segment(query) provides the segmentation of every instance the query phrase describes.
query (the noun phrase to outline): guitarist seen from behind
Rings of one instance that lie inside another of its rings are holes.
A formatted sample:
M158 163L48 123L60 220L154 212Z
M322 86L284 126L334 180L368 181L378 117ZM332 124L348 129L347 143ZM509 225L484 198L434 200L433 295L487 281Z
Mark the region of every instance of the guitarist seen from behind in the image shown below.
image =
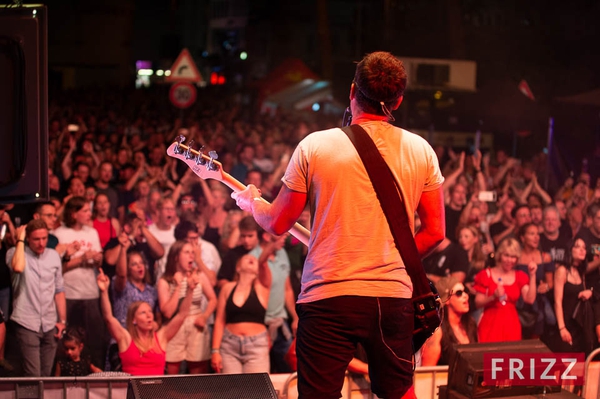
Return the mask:
M412 341L414 309L411 300L413 287L393 238L370 179L353 144L341 129L334 128L309 134L295 149L283 179L284 185L272 204L258 200L261 194L254 185L232 195L241 209L251 212L259 224L272 234L281 235L292 227L308 203L310 208L312 229L297 307L299 322L297 333L298 381L299 398L340 398L346 369L356 350L356 343L360 342L367 352L372 390L379 398L414 397L413 380ZM443 191L443 179L436 155L430 145L419 136L390 124L394 119L391 113L401 104L408 77L402 62L386 51L367 54L357 65L349 97L353 124L359 124L374 141L401 188L407 213L412 216L416 210L422 225L414 237L421 258L430 252L445 236ZM412 230L414 221L409 217Z

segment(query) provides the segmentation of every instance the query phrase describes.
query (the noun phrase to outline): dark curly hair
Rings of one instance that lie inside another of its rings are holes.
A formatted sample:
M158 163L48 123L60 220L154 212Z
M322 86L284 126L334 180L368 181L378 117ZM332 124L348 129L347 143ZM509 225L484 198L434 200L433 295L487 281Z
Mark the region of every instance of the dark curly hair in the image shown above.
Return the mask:
M381 115L385 115L380 103L383 102L387 108L391 108L404 93L407 81L407 75L403 63L393 55L387 52L375 52L366 55L357 65L354 78L355 92L356 100L363 111L374 114Z

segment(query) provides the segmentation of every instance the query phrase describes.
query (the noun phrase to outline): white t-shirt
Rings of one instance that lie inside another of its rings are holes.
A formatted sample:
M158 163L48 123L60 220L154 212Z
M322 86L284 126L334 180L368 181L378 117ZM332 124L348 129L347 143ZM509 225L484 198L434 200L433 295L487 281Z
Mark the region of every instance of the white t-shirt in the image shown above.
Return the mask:
M218 274L220 268L222 263L222 260L218 251L216 247L211 243L201 238L197 239L201 249L201 258L204 263L209 270L213 271Z
M353 144L341 129L335 128L310 134L302 140L294 152L282 181L291 190L307 194L311 212L311 233L308 252L303 271L301 292L297 302L304 303L344 295L355 295L377 297L412 298L412 285L396 246L369 177ZM419 203L422 192L438 189L444 181L435 152L425 140L417 135L384 122L375 121L361 124L375 143L400 185L408 215L413 215ZM413 230L414 219L409 218Z
M99 297L99 292L96 280L97 270L92 267L78 267L68 271L63 274L64 284L66 299L74 300L87 299L94 299ZM102 249L97 231L92 227L84 225L81 230L74 230L63 225L54 230L54 234L58 239L59 243L64 244L69 244L76 241L80 242L80 250L71 256L74 258L82 256L84 252L91 250L102 252Z
M169 250L172 245L176 240L174 236L174 232L175 226L171 226L169 229L165 230L160 229L155 225L157 224L153 224L147 227L149 231L157 240L163 247L164 251L164 255L156 261L155 266L156 281L158 281L164 272L165 270Z

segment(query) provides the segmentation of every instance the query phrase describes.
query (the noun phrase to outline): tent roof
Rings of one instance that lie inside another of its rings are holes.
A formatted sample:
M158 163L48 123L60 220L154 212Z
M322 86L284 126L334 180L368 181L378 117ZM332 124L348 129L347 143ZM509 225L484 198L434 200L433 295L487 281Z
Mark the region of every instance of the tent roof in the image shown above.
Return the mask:
M305 79L311 79L315 80L319 77L311 70L306 65L302 60L295 58L287 58L275 68L259 83L261 92L264 97L263 98L280 91L291 85L295 84L304 80Z
M328 81L318 81L311 79L305 79L284 89L269 96L265 100L265 104L270 104L284 108L292 108L301 109L315 102L323 100L330 100L334 97L332 96L331 83Z

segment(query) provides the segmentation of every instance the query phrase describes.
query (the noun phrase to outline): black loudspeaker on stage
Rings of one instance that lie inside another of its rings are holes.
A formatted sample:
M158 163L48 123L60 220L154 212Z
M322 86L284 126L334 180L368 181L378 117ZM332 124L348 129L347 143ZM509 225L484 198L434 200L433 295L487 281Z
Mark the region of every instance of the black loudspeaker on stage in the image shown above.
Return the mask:
M213 374L186 376L168 376L152 378L138 378L130 380L127 391L127 399L161 399L165 398L174 399L277 399L277 394L267 373L257 373L255 374Z
M25 5L18 7L11 5L0 5L0 203L21 202L30 202L48 198L48 136L47 53L47 16L46 7L41 5Z
M448 386L440 390L440 399L473 399L513 397L517 396L524 397L528 395L546 395L549 399L566 397L571 398L576 395L569 393L561 393L561 386L521 386L517 385L507 386L486 386L484 382L484 353L525 353L548 354L552 353L546 345L539 340L522 340L520 341L458 345L455 354L449 361Z

